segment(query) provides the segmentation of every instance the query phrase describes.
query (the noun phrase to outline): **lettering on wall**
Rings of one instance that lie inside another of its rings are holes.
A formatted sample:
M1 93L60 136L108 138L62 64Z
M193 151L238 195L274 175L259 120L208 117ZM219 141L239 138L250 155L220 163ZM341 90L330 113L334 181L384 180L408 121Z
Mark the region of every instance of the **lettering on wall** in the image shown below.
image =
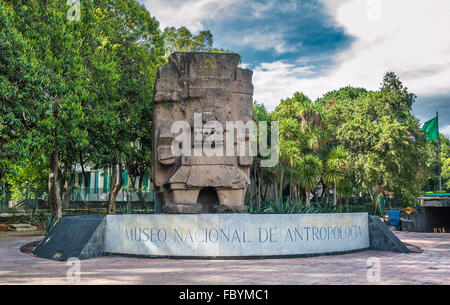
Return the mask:
M199 229L183 228L173 228L169 230L164 228L154 227L146 227L126 228L124 233L126 241L136 242L164 243L168 241L178 243L226 243L237 244L258 243L265 244L269 243L286 242L290 243L341 240L362 239L366 238L360 225L353 225L349 226L298 226L281 229L274 227L256 227L251 233L245 230L233 228L203 228Z

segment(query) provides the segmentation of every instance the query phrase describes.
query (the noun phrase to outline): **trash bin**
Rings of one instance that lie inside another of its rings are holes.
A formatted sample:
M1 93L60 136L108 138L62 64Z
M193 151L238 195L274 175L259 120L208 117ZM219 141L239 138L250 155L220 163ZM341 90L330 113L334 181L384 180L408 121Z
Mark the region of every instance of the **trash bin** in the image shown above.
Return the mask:
M389 218L389 223L393 226L397 227L400 226L401 223L400 218L400 211L396 210L389 210L388 214Z

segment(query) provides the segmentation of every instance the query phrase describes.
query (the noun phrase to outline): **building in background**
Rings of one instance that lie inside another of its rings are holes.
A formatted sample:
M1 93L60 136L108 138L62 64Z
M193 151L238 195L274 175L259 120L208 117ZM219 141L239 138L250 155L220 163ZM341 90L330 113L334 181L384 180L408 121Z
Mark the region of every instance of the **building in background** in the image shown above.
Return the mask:
M107 171L91 169L89 166L85 166L85 172L87 181L87 185L80 165L77 165L73 173L73 187L70 193L70 201L108 202L110 189L111 175ZM124 180L124 184L117 197L117 201L139 201L138 192L138 178L133 185L131 180L127 174L126 169L122 173ZM153 201L153 190L150 179L150 176L147 172L144 176L142 187L142 191L146 201Z

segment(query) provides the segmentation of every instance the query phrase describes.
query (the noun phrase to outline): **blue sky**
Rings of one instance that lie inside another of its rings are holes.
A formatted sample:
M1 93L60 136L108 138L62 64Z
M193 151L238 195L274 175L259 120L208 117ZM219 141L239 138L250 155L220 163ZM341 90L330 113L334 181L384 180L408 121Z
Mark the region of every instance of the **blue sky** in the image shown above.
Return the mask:
M302 91L313 100L327 92L348 85L377 89L386 71L394 71L408 88L418 96L413 109L414 114L423 122L434 117L436 111L440 112L440 131L450 137L450 34L450 1L444 0L288 0L281 1L269 0L141 0L153 16L160 20L161 27L185 25L193 32L207 29L212 32L216 47L232 50L243 57L242 65L254 71L253 81L255 88L254 99L272 109L284 98L292 96L295 91Z

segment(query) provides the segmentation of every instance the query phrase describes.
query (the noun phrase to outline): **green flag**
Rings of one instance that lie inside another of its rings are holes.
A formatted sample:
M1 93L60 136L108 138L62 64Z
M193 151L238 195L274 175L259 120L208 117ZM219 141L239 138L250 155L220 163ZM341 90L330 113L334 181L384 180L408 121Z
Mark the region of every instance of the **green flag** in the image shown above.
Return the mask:
M439 139L438 138L438 119L437 117L428 121L424 124L422 129L426 132L427 136L427 141L431 141Z

